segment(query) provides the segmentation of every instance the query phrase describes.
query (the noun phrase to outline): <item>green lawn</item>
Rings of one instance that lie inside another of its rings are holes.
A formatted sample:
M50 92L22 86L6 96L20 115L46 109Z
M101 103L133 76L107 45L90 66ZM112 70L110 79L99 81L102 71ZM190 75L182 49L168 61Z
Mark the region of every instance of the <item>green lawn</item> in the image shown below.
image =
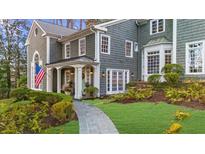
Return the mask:
M191 113L191 117L179 122L182 126L180 133L192 134L196 134L205 133L205 111L197 110L164 103L155 104L151 103L138 103L126 104L110 103L106 100L101 100L95 99L97 100L87 100L86 102L94 105L98 107L106 113L111 119L117 128L120 133L133 134L159 134L164 133L166 129L170 126L171 123L175 121L175 117L174 115L177 110L179 110Z
M63 124L64 125L53 127L51 127L47 129L42 131L43 134L78 134L79 132L79 122L77 121L71 121L71 122ZM27 104L32 102L28 100L26 101L21 101L14 103L14 99L3 99L5 100L0 100L0 114L7 111L8 109L17 105L22 105Z
M70 122L60 126L54 127L49 128L43 131L42 133L45 134L79 134L79 122L77 121L72 121Z

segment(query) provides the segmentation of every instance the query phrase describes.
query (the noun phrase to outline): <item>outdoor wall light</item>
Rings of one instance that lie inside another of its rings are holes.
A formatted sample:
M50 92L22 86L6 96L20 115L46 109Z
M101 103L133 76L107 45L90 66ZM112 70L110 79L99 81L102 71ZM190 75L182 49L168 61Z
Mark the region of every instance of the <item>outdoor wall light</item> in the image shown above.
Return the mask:
M105 72L102 72L102 77L105 77Z
M132 77L134 77L134 73L132 71L131 76Z

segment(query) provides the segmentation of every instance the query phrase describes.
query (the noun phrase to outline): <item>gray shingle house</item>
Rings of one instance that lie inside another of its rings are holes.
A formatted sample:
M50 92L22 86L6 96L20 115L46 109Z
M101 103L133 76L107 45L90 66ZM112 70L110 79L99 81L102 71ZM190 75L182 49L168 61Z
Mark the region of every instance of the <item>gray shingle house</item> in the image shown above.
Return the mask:
M51 24L40 21L34 21L31 28L26 42L27 48L27 54L28 66L27 64L28 87L32 89L57 92L61 92L63 85L72 82L73 84L74 98L78 99L82 98L84 88L86 83L94 86L99 89L98 96L113 94L125 91L125 85L132 80L147 80L148 76L152 74L160 73L161 68L166 64L173 63L178 63L183 65L185 69L185 76L188 76L200 78L205 76L205 20L190 20L154 19L150 20L140 19L120 19L110 21L79 31L74 30ZM46 74L38 89L35 88L35 63L40 64L46 72Z

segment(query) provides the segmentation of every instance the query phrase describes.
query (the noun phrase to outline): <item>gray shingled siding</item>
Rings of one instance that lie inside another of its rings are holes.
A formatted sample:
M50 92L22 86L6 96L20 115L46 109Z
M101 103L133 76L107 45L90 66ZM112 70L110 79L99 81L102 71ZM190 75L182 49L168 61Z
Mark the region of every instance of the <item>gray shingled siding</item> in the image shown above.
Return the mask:
M41 60L42 60L43 64L43 67L45 71L46 69L45 65L46 63L46 38L44 37L42 37L43 32L42 32L40 28L38 28L38 35L36 36L35 37L33 32L31 35L32 35L30 41L30 45L28 47L28 55L27 59L28 57L28 62L29 62L27 66L28 75L27 80L29 87L30 89L31 87L31 64L34 52L37 51L39 52ZM46 78L45 76L42 82L43 82L43 90L46 90ZM34 24L34 29L39 26L35 25Z
M125 57L125 39L130 40L134 42L138 42L137 37L137 27L135 21L137 20L128 20L128 21L111 26L107 27L108 31L105 33L111 37L111 44L110 55L100 53L100 62L101 62L100 66L100 70L101 74L106 71L107 68L118 69L129 69L130 73L134 73L134 78L130 77L131 81L137 79L137 56L136 51L135 53L133 48L133 58L131 58ZM100 94L105 96L106 92L106 77L101 77L100 82Z
M50 39L50 61L51 63L62 59L62 53L61 50L62 52L62 47L61 43L57 42L57 39L51 38Z
M185 44L189 42L204 40L205 38L205 20L201 19L180 19L178 20L177 21L177 50L176 54L177 59L177 63L182 64L184 67L185 69L185 54L186 46ZM205 75L193 75L189 77L192 77L205 78Z
M92 58L96 57L95 56L95 34L91 34L91 35L86 36L86 55ZM71 57L75 57L79 56L78 44L78 40L73 40L75 41L71 41ZM65 45L63 45L62 52L62 56L64 59L65 55Z
M149 20L142 25L140 25L140 27L138 29L139 47L140 53L139 51L137 59L138 61L138 71L139 69L138 76L139 74L138 78L141 79L142 69L141 70L142 64L141 66L142 59L142 55L141 55L143 51L143 45L147 44L149 41L150 40L155 38L165 36L171 43L172 41L173 25L173 20L171 19L166 19L165 22L165 32L159 33L158 34L150 35L150 20Z

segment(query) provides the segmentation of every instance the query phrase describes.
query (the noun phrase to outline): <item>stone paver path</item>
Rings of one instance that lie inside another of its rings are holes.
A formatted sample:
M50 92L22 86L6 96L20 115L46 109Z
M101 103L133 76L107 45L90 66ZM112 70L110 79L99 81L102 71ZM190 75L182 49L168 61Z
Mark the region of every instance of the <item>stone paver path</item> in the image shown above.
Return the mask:
M112 122L109 118L109 117L105 115L105 113L101 111L101 110L94 106L84 103L80 101L74 100L74 107L76 111L78 117L80 130L80 134L118 134L118 132L116 128Z

